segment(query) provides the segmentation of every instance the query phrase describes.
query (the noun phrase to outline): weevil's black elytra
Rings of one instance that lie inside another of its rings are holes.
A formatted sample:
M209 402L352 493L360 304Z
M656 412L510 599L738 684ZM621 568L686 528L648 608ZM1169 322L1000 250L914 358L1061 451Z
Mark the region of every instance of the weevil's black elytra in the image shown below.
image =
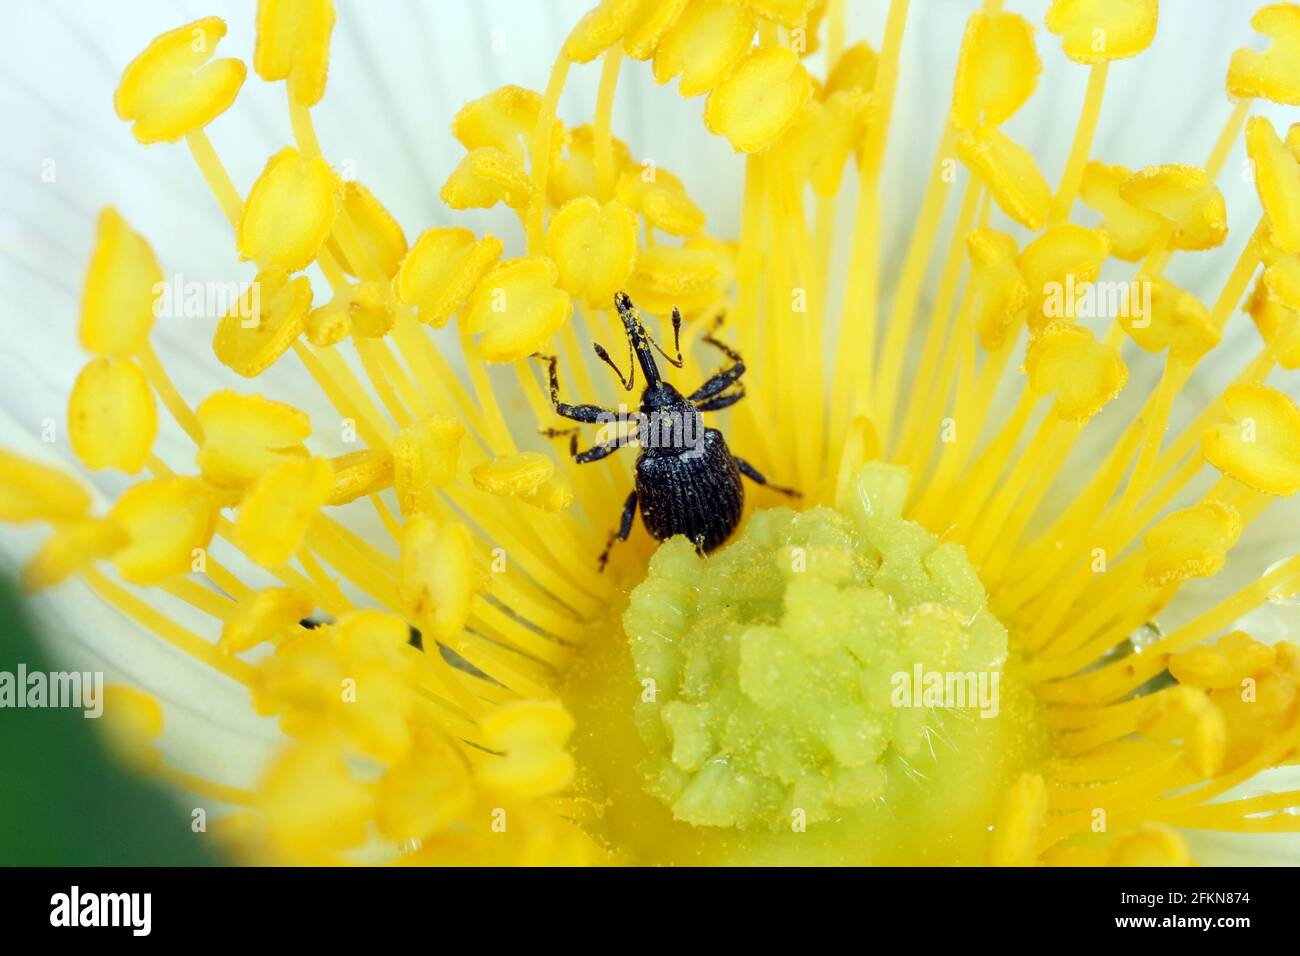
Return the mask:
M772 484L747 461L732 455L720 430L704 427L701 413L720 410L740 401L746 395L741 379L746 369L740 354L710 333L701 340L719 350L729 362L687 397L662 378L653 352L657 351L673 368L684 366L680 346L681 314L676 308L672 312L675 358L653 340L639 320L634 305L623 291L613 297L629 342L629 364L626 376L601 345L593 343L597 356L614 371L625 390L633 390L638 365L645 380L634 434L641 449L636 462L635 488L625 502L620 522L598 560L602 571L614 542L628 539L638 506L646 529L658 541L683 533L704 554L726 542L740 522L744 500L742 476L796 498L799 492ZM589 404L571 404L560 401L556 357L537 355L548 364L550 395L556 414L580 423L608 423L628 420L618 412ZM579 451L576 429L546 429L545 435L570 437L570 453L579 464L603 459L632 441L628 435Z

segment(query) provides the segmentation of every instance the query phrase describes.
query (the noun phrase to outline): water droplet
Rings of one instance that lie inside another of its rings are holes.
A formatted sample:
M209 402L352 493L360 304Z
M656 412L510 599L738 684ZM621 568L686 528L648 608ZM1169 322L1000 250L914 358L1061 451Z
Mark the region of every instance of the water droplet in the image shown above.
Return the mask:
M1300 579L1294 579L1288 582L1279 583L1268 593L1268 601L1273 604L1288 606L1300 606ZM1270 566L1265 572L1266 576L1274 572L1291 559L1283 559Z
M1157 642L1163 637L1163 633L1159 625L1153 621L1148 621L1131 633L1128 638L1133 653L1139 654Z

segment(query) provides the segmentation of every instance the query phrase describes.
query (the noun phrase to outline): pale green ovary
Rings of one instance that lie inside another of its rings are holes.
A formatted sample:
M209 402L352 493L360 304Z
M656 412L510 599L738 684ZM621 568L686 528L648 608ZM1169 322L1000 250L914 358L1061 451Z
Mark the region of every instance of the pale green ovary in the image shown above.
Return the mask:
M646 786L684 822L696 825L781 828L802 813L811 824L879 797L887 786L886 757L916 753L934 716L926 709L892 706L892 678L920 664L925 672L1000 670L1006 655L1006 630L987 609L984 588L963 549L900 517L907 490L906 469L870 463L855 477L844 513L820 506L799 514L783 508L754 513L741 536L706 560L681 536L664 543L652 559L647 579L633 591L624 620L639 682L654 689L637 704L636 723L649 754L645 764Z

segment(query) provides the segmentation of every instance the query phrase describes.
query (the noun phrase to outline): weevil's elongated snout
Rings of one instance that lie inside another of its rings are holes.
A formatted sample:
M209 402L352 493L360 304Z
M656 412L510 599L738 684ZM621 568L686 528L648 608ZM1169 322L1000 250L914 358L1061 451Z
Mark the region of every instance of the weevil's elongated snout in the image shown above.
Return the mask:
M615 293L614 301L624 325L626 333L637 357L648 387L658 386L662 380L645 328L640 322L630 297L623 291Z

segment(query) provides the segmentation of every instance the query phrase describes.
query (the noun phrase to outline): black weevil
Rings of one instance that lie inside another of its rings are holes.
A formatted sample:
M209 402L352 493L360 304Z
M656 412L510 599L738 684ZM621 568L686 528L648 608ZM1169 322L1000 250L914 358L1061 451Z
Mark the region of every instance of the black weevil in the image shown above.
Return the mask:
M626 500L618 529L612 532L598 563L603 570L614 542L628 538L639 502L644 527L660 542L682 533L703 553L710 552L726 541L740 522L744 498L741 475L784 494L797 497L798 491L770 484L751 464L731 453L720 430L703 427L701 413L727 408L746 396L740 380L746 370L741 355L710 333L701 339L721 351L728 363L687 397L661 378L651 345L676 369L684 366L680 348L681 313L675 308L672 315L676 358L670 357L646 332L629 297L621 291L613 298L629 341L629 371L626 378L601 345L592 343L597 356L613 370L626 390L633 390L635 378L634 356L646 379L634 438L641 449L637 459L635 487ZM589 404L569 404L560 401L556 357L537 355L548 364L551 400L557 415L582 423L611 424L626 420L624 413ZM569 435L571 456L580 464L601 460L633 440L626 433L579 452L577 428L543 432L551 437Z

